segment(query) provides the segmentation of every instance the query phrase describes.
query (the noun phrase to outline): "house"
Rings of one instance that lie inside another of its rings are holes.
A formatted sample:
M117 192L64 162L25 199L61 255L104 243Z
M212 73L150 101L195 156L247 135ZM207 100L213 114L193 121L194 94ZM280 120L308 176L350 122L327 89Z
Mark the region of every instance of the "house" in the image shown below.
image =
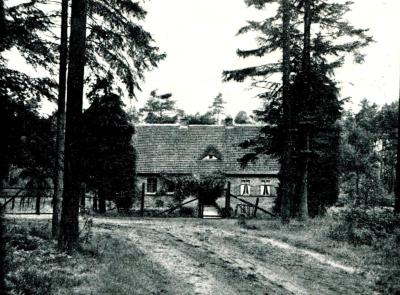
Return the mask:
M226 178L231 184L231 193L237 196L247 197L262 196L275 196L278 183L277 175L279 170L278 160L263 154L255 163L249 163L244 169L238 161L248 151L240 147L239 144L258 135L260 126L250 125L190 125L168 124L141 124L136 126L136 132L134 136L134 144L137 154L136 169L138 186L145 182L145 192L146 196L159 195L161 191L166 195L173 194L173 188L166 186L162 182L161 174L186 175L199 175L219 171L225 174Z

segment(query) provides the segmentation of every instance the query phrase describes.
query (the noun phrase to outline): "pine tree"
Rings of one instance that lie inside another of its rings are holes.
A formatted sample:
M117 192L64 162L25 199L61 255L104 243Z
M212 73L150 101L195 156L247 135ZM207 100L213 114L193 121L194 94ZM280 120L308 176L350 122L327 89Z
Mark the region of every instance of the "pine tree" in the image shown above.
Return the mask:
M3 209L0 209L0 266L1 264L0 271L0 294L3 295L7 294L6 285L5 286L6 266L5 258L6 254L6 248L5 241L6 243L5 236L5 228L3 218Z
M395 195L395 206L394 211L397 215L398 214L400 213L400 159L400 110L400 89L399 91L398 110L398 122L397 131L398 129L397 138L397 152L396 171L396 176Z
M224 104L226 104L227 103L223 100L222 95L223 94L219 93L218 94L214 99L212 104L209 108L211 113L215 118L218 124L220 124L220 117L223 113L224 115Z
M150 92L150 96L147 101L144 107L139 110L140 115L145 117L145 122L151 124L157 124L176 123L181 112L180 110L176 109L175 104L177 103L171 99L172 93L158 94L156 89Z
M113 83L113 79L110 77L106 79L99 79L93 86L88 98L92 101L91 106L84 112L84 137L82 148L85 176L85 180L90 190L98 192L99 202L99 212L104 214L106 209L105 204L106 199L118 202L123 201L125 202L124 206L128 207L134 191L135 161L135 154L131 141L134 130L130 122L127 114L123 108L123 103L120 96L115 93L112 88ZM117 193L121 193L125 196L124 200L117 198Z
M71 26L69 55L70 61L68 65L67 96L67 105L65 135L65 164L64 185L62 211L60 226L59 243L60 248L70 251L75 249L79 244L79 201L82 176L79 152L81 142L82 118L83 89L84 81L85 56L86 48L86 16L87 12L86 5L86 0L72 0L71 15Z
M60 47L59 78L57 107L56 146L56 155L54 177L53 211L52 222L52 237L58 239L61 208L61 204L64 184L64 161L65 139L65 125L66 81L68 57L68 8L69 0L62 0L61 5L61 20Z
M88 0L88 21L87 52L86 56L87 60L88 72L87 79L94 83L97 76L98 77L106 78L111 70L113 75L121 81L124 89L118 89L121 95L132 97L135 96L135 90L140 90L140 82L143 81L145 72L154 68L166 55L160 52L159 48L155 46L154 41L150 33L143 28L140 24L145 18L147 13L143 8L139 2L112 0Z
M22 72L10 69L8 65L8 60L2 55L6 50L17 49L24 58L27 63L35 67L50 69L56 61L55 48L55 44L39 38L42 33L47 31L52 24L51 17L38 9L36 1L30 1L11 6L5 6L2 0L0 6L0 40L0 111L2 122L0 126L0 135L2 139L0 143L0 181L8 175L9 164L19 162L15 155L20 150L20 138L29 134L25 132L29 126L28 120L36 116L40 101L45 99L54 101L56 97L55 92L56 84L50 77L40 78L34 78ZM27 122L23 122L25 118Z
M305 123L318 127L310 135L310 147L314 153L308 169L308 203L311 216L323 213L326 205L332 204L337 197L338 183L329 179L338 180L337 169L333 163L338 156L339 133L335 122L340 116L341 108L336 83L333 79L335 69L343 64L347 55L352 53L358 63L363 60L359 50L368 45L372 40L365 30L356 29L342 18L349 9L349 3L339 4L321 0L315 0L310 3L310 14L305 17L304 1L289 2L292 13L292 21L289 26L290 42L290 70L289 80L294 112L291 117L293 127L287 130L287 113L285 109L284 88L282 83L277 83L274 75L282 73L283 60L223 73L225 80L234 80L240 82L250 78L256 86L264 85L265 91L258 96L265 100L265 108L255 114L263 118L265 125L261 130L264 135L249 141L242 146L252 148L247 156L243 158L244 163L262 153L276 154L281 160L281 191L280 196L284 197L285 178L290 177L286 167L286 144L292 141L296 159L290 167L295 167L294 179L295 187L294 195L299 196L301 184L305 174L298 152L304 149L307 129L299 127ZM247 50L238 50L238 55L242 57L256 56L260 57L274 52L281 52L283 45L282 16L284 11L281 6L275 15L259 22L251 21L239 31L239 35L251 31L259 32L258 48ZM246 0L247 4L263 9L267 4L280 1L254 0ZM303 72L305 59L309 42L311 56L309 71ZM292 197L292 216L298 214L300 199ZM306 34L309 26L314 24L318 29L307 38ZM287 141L288 133L284 131L295 130L291 141ZM314 172L322 169L325 171L327 167L330 169L323 175ZM325 195L327 185L333 193ZM305 27L305 19L308 23Z

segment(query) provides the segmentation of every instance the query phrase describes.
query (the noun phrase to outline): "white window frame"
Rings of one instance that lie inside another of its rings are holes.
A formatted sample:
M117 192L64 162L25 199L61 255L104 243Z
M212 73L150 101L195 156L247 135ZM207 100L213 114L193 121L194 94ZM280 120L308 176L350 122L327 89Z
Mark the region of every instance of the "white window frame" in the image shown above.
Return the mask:
M268 184L262 183L264 184L260 185L260 195L265 196L271 196L272 189L271 191L272 186Z
M251 194L251 189L250 180L241 180L240 189L240 195L243 196L250 196ZM247 190L248 190L246 194L244 193L246 188L247 186Z
M219 160L219 158L213 155L207 155L201 160L206 161L214 161Z

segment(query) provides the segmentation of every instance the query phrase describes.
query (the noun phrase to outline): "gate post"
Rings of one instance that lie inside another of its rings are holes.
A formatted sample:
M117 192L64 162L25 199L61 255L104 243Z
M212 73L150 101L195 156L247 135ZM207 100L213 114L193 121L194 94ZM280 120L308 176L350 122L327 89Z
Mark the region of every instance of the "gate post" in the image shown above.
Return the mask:
M199 194L198 199L198 217L201 218L203 217L203 203L201 194Z
M143 217L144 215L144 206L145 190L145 183L142 183L141 201L140 212L140 216Z
M227 185L225 201L225 211L226 217L230 217L231 214L230 209L230 190L231 184L228 180Z
M256 216L256 215L258 207L259 202L259 198L257 197L254 210L253 215L254 219Z
M40 215L40 199L41 195L40 197L41 191L40 193L37 189L36 192L36 205L35 203L36 210L36 214L39 215Z

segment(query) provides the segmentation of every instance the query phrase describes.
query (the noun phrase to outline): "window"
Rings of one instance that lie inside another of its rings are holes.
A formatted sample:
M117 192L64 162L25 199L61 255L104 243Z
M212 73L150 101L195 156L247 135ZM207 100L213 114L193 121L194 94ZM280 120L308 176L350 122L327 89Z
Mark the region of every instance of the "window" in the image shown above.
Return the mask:
M218 149L214 146L212 145L208 145L210 146L207 146L200 158L201 160L206 161L214 161L221 160L221 154Z
M155 177L151 178L148 178L147 181L147 193L156 193L157 191L157 178L153 178Z
M173 194L175 191L175 184L172 182L167 182L166 184L167 194Z
M217 160L219 159L215 156L210 154L211 155L207 155L201 160Z
M250 195L251 188L250 185L250 180L243 180L241 181L240 190L240 195L247 196L245 195Z
M269 180L262 180L261 183L262 183L260 187L260 195L265 196L270 196L271 194L271 185L266 184L269 183Z
M266 185L264 184L260 186L260 194L263 196L270 196L271 194L271 187L270 185Z

